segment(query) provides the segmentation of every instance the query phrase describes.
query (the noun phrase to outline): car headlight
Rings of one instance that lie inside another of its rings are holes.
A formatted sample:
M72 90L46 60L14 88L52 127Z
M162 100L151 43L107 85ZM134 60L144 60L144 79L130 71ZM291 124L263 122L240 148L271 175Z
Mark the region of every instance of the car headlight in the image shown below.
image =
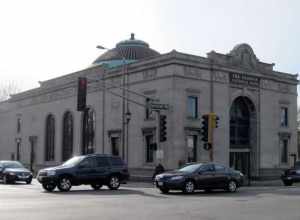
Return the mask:
M184 178L183 176L173 176L175 177L171 177L170 180L180 180Z
M16 174L12 172L7 173L12 176L14 176Z
M47 176L54 176L56 174L55 170L48 170L47 172Z
M243 177L244 175L244 174L240 172L240 176Z

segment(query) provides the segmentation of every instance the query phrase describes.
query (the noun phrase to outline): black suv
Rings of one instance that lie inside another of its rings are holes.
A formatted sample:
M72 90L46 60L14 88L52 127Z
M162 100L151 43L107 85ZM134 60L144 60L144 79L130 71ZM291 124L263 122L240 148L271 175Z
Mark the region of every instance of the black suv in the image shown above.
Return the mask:
M57 186L60 191L69 191L73 185L89 184L93 189L98 190L104 185L106 185L112 190L118 189L121 183L125 183L129 178L128 168L127 166L120 157L108 155L100 154L89 154L91 155L76 156L70 159L61 165L56 167L48 168L40 170L37 177L38 181L42 184L43 188L48 191L53 191Z
M300 182L300 161L296 161L298 162L295 162L294 167L293 167L289 169L285 170L281 176L281 178L285 186L290 186L295 182Z

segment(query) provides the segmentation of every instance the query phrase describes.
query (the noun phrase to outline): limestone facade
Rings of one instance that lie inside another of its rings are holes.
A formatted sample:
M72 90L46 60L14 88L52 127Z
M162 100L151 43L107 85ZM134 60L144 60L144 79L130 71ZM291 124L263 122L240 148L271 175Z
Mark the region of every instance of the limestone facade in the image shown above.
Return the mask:
M40 87L14 95L7 101L0 104L0 159L16 159L18 153L18 159L34 169L56 165L62 163L63 117L66 111L72 112L73 120L73 155L81 155L82 139L83 116L81 112L76 111L77 95L77 79L81 76L88 77L88 86L87 105L94 111L95 117L94 132L94 152L111 154L113 141L118 140L119 154L127 161L130 168L145 168L153 167L157 162L155 151L149 150L146 145L150 142L155 142L156 136L157 122L153 113L147 120L145 108L130 102L129 107L131 119L128 125L128 147L122 151L122 116L122 98L111 93L121 94L121 90L115 87L122 84L124 72L128 75L129 89L153 98L159 99L160 103L168 104L170 108L162 113L167 115L167 141L160 144L163 151L163 163L167 169L177 168L179 163L188 162L189 150L193 148L196 161L209 161L209 152L203 149L203 144L201 140L201 115L213 111L220 117L219 125L214 132L214 160L225 165L238 165L241 153L248 153L249 159L249 174L254 177L277 175L280 170L291 165L293 160L290 154L297 153L297 75L278 72L273 69L274 64L264 63L258 60L250 46L246 44L236 46L229 54L220 54L213 51L208 53L207 57L200 57L175 51L154 57L145 59L115 68L108 68L104 65L96 65L80 71L40 83ZM231 109L234 103L240 96L251 109L249 119L249 139L248 147L232 147L230 131L231 125ZM50 113L54 116L55 126L54 159L50 161L45 161L46 118ZM197 98L196 117L192 117L188 115L189 108L188 97ZM145 104L145 98L130 93L129 98L139 103ZM285 126L281 124L284 119L288 120ZM103 86L108 90L103 92ZM286 111L286 116L281 115Z

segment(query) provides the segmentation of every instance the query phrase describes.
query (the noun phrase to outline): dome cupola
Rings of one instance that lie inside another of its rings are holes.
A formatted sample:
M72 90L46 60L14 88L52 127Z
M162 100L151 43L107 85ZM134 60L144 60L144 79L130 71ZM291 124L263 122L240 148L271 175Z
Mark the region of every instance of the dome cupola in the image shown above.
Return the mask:
M122 41L116 44L116 47L107 51L97 58L93 63L93 65L99 65L105 63L109 65L111 67L113 67L121 65L125 63L131 63L145 58L152 57L160 55L158 52L150 48L148 43L145 42L141 40L135 39L134 35L132 32L130 39Z

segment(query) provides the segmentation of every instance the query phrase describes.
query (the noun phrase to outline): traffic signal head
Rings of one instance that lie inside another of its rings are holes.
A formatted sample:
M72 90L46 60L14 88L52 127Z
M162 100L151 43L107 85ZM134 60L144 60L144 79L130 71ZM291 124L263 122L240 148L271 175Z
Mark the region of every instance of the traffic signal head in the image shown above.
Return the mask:
M211 128L217 128L218 126L219 117L214 113L212 113L210 114L211 120Z
M202 116L202 122L201 131L202 139L200 139L204 142L208 142L208 127L209 119L209 115L206 114Z
M218 126L219 117L216 115L215 118L215 128L219 127Z
M160 142L163 142L167 140L167 132L166 121L166 117L167 119L166 115L160 115L159 127L160 131L159 129L160 138Z
M87 87L87 78L85 77L79 77L78 79L77 96L77 111L84 111L86 108L86 103Z

